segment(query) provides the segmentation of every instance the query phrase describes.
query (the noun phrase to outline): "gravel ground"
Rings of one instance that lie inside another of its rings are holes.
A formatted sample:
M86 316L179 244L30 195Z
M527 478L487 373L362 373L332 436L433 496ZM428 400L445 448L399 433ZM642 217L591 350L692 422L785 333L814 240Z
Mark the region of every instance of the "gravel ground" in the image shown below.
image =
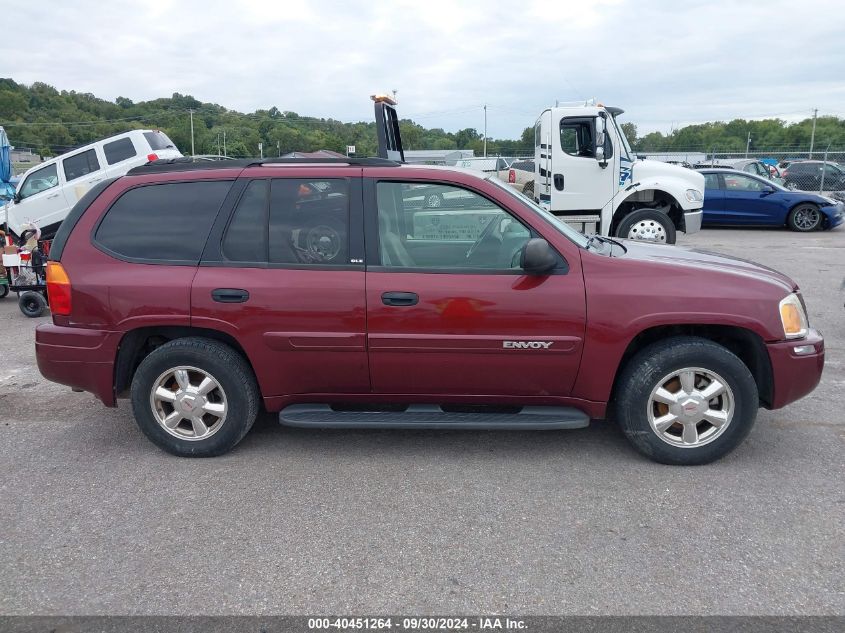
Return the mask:
M803 288L813 325L826 335L828 359L821 385L811 396L777 412L762 411L748 441L721 462L696 469L651 464L633 451L613 425L596 422L587 429L555 433L501 432L312 431L283 428L265 415L235 452L212 461L171 458L151 445L134 425L127 401L110 410L91 397L42 380L32 353L35 320L24 318L11 298L0 301L0 521L0 614L318 614L322 613L713 614L844 614L845 474L842 449L845 438L845 228L806 236L767 230L706 230L681 242L759 261L790 274Z

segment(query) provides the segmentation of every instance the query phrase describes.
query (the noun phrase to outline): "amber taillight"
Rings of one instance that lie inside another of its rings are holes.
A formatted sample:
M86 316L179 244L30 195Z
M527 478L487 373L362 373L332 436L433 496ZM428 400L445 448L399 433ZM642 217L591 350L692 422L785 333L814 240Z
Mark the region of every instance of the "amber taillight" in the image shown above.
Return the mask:
M50 261L47 263L46 276L46 281L48 297L50 308L53 315L69 316L71 311L71 285L70 280L65 270L59 262Z

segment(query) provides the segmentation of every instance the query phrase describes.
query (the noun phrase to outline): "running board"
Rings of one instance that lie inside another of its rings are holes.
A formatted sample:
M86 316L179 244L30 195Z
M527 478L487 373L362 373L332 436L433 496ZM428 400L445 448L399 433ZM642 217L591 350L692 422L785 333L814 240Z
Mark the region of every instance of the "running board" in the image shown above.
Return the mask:
M286 426L310 428L356 428L443 429L510 430L553 430L583 428L589 425L589 415L577 409L567 407L539 406L514 407L515 411L479 411L480 407L464 407L471 410L445 410L438 405L418 404L410 405L403 410L387 410L337 409L328 404L297 404L288 406L279 413L279 423Z

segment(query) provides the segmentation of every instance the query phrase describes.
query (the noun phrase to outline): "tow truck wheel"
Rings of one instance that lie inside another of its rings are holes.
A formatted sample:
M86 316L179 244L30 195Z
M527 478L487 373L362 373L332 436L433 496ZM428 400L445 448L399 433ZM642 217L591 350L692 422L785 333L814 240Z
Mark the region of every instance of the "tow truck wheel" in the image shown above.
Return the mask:
M9 289L8 285L4 284L0 284L0 299L4 298L8 295L9 291Z
M632 445L641 453L658 462L677 465L691 465L706 464L721 458L737 447L749 433L755 421L759 403L757 385L748 367L728 349L710 340L692 336L670 337L647 346L631 358L618 378L613 405L613 415Z
M425 208L442 208L444 200L442 194L438 193L433 193L426 196L424 203Z
M22 313L28 317L33 318L40 317L47 308L47 302L45 298L40 292L34 291L24 291L19 296L19 307Z
M663 212L651 209L640 209L627 214L618 225L615 233L617 237L660 244L674 244L676 240L676 231L672 220Z

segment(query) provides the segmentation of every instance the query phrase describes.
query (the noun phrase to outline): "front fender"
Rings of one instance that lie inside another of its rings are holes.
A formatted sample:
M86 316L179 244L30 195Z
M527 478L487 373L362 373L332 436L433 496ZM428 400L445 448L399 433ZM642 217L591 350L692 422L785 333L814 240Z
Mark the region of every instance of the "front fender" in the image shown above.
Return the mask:
M704 188L704 180L701 174L690 172L701 179L700 186L694 186L689 180L669 176L638 179L629 187L620 191L616 196L614 208L618 208L624 202L638 192L649 191L654 191L657 198L661 192L665 196L671 197L682 210L687 211L700 210L703 206L703 201L689 202L686 197L686 189L696 188L701 192L703 198Z

